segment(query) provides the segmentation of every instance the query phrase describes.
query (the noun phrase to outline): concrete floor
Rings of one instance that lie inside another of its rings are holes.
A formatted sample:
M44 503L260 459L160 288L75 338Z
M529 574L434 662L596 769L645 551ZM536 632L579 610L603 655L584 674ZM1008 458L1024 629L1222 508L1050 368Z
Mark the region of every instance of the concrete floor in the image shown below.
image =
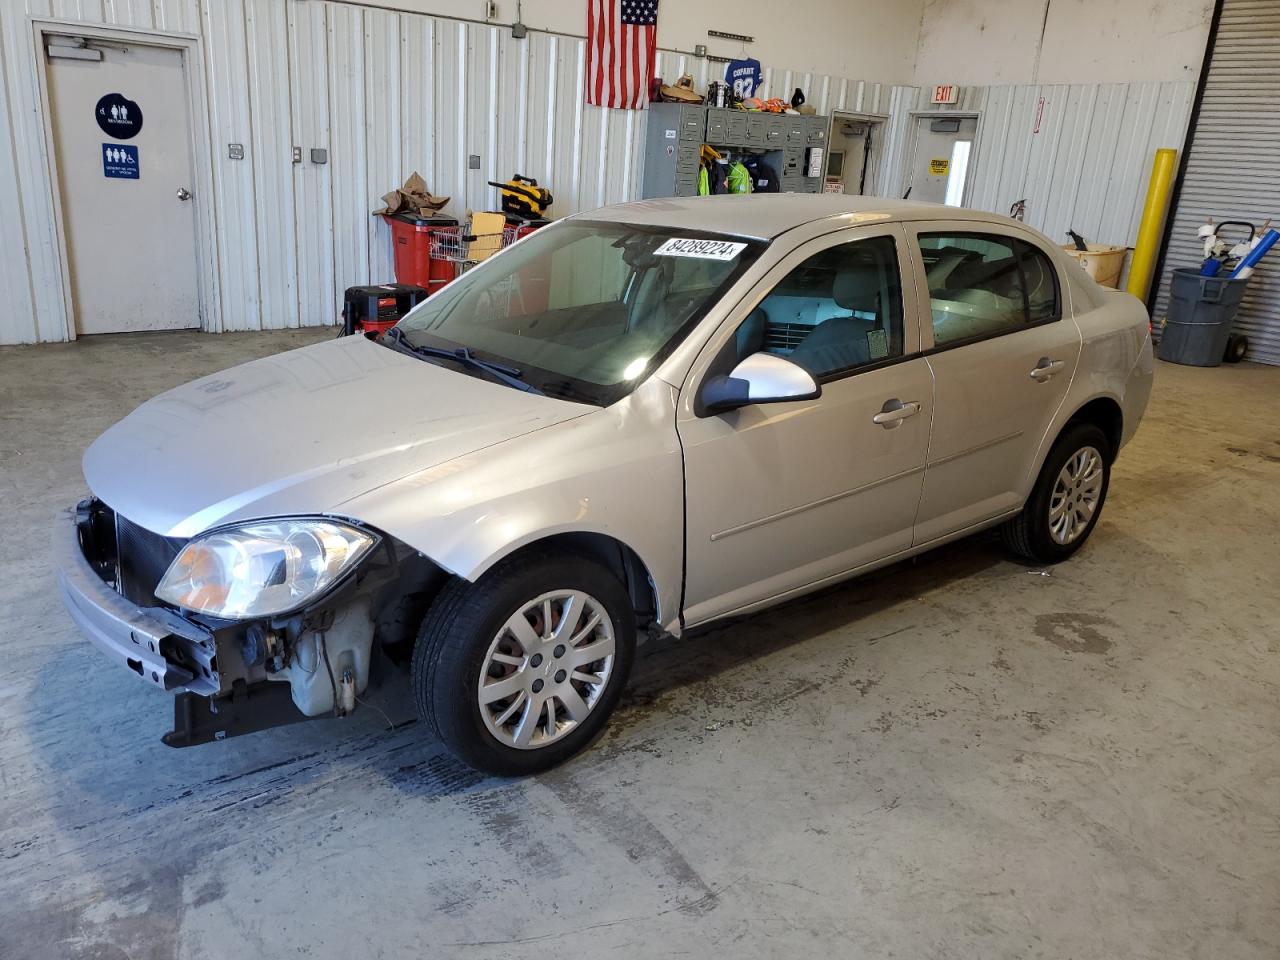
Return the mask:
M599 745L565 768L521 783L482 779L448 759L412 723L388 732L374 711L178 752L162 746L170 699L106 664L76 633L55 596L47 546L50 517L81 494L78 456L93 436L151 394L209 371L331 335L317 330L266 335L152 335L0 351L0 496L6 522L0 566L0 958L525 957L825 956L891 958L1267 958L1280 957L1280 370L1247 365L1206 370L1160 365L1151 413L1117 468L1101 526L1078 558L1047 573L1013 564L988 536L682 643L644 647L627 700ZM412 708L392 690L383 705L398 723Z

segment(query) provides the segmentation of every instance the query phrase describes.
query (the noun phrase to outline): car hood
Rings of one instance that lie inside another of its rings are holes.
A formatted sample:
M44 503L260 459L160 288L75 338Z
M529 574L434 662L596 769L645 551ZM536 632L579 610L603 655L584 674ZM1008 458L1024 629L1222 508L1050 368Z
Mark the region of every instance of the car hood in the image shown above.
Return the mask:
M383 485L475 451L592 412L593 407L524 392L499 383L450 370L353 335L253 361L192 382L151 399L99 437L87 450L82 466L92 493L129 520L164 536L188 537L221 523L258 517L335 512L340 504Z

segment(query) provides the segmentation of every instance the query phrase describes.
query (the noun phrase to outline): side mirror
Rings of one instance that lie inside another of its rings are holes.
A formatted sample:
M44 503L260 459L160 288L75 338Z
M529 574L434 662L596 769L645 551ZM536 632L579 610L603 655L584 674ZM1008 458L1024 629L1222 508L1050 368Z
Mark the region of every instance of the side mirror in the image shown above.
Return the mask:
M705 416L720 413L749 405L815 399L821 395L821 388L809 372L794 362L773 354L757 352L740 361L729 375L713 376L704 381L698 399L698 415Z

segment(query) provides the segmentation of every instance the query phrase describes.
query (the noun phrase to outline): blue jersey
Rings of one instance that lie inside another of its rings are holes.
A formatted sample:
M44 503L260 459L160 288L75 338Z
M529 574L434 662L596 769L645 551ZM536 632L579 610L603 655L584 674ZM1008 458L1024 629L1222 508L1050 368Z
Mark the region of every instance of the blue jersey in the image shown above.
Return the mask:
M725 81L732 91L734 96L740 99L746 99L757 95L762 79L761 66L758 60L748 58L730 62L726 68Z

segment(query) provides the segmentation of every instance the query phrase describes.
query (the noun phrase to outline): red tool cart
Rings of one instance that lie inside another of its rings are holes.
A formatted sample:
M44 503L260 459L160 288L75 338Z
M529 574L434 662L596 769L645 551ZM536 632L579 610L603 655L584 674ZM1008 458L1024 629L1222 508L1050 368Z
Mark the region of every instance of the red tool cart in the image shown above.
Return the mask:
M420 286L433 293L455 277L455 266L452 262L436 259L432 257L433 236L436 231L456 228L459 222L454 218L439 216L426 218L410 214L383 215L391 230L396 279L399 283Z

